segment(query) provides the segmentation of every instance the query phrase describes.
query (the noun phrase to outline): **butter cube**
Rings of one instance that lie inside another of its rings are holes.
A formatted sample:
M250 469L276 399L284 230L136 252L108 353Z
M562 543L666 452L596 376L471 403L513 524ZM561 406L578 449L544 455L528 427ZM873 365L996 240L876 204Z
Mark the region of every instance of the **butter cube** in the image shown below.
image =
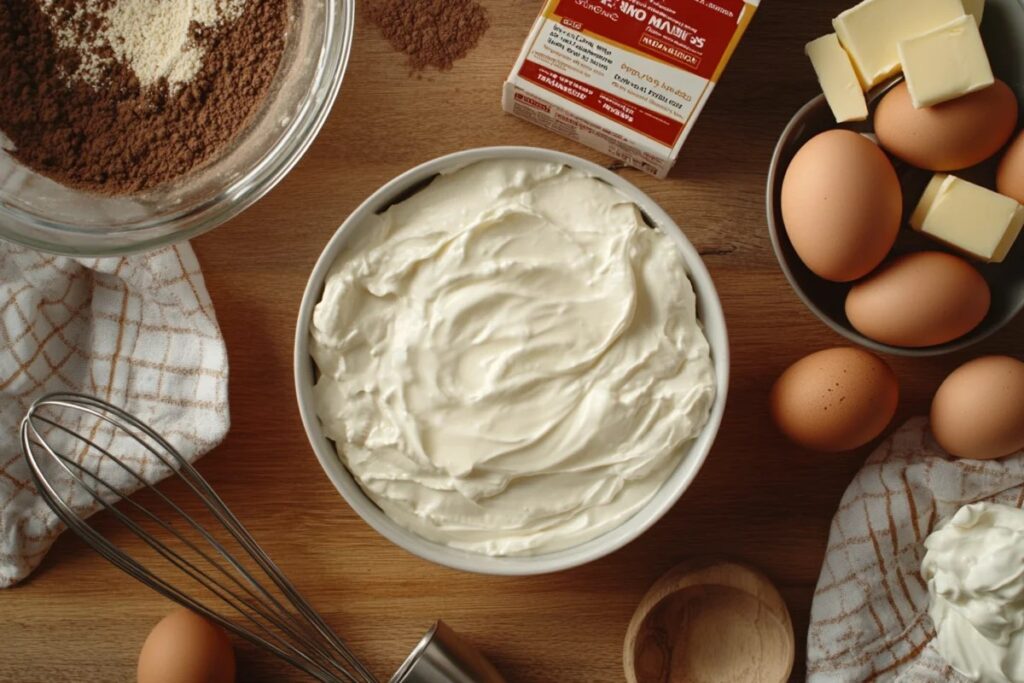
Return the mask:
M972 16L964 16L928 33L902 41L897 45L900 59L913 105L918 109L933 106L991 86L994 82L994 77L978 26Z
M980 26L982 22L985 5L985 0L962 0L963 5L966 12L974 17L976 23Z
M868 118L868 109L865 97L848 54L841 46L836 34L829 34L808 43L805 50L811 61L827 100L838 122L863 121Z
M926 33L966 14L961 0L865 0L859 4L841 14L833 20L833 25L841 43L850 55L862 85L866 90L899 73L901 68L897 46L900 41Z
M911 218L913 228L971 256L992 263L1001 263L1007 256L1024 227L1024 207L1016 201L983 187L950 175L936 174L928 186Z

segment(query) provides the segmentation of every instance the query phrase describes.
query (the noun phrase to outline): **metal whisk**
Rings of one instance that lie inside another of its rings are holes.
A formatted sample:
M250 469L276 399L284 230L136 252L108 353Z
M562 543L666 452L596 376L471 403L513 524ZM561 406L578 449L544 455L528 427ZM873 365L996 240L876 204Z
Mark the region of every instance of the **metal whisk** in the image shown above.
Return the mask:
M379 683L294 587L205 480L166 439L136 417L104 401L80 394L61 393L44 396L32 405L21 425L22 448L39 494L66 525L115 566L170 599L209 618L239 636L267 650L323 683ZM440 620L427 633L392 678L390 683L505 683L504 679L477 650ZM103 509L144 544L130 555L85 519L90 512ZM178 502L148 483L165 477L177 479ZM139 497L128 498L125 488L142 490ZM213 524L204 524L199 518L211 517Z
M376 683L376 679L299 593L199 473L158 433L127 412L94 398L69 393L46 396L33 404L21 426L22 445L38 491L62 521L111 563L168 598L199 613L325 683ZM131 555L103 535L76 510L105 508L117 521L145 543L141 551ZM148 484L143 472L155 466L185 485L180 503ZM111 481L115 477L149 490L139 498L125 498ZM215 519L217 527L199 522L199 516Z

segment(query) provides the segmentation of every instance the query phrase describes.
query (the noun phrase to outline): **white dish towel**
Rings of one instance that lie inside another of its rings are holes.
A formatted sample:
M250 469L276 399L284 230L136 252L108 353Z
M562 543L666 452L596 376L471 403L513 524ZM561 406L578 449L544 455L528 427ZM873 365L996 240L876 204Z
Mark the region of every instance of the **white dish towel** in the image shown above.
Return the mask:
M192 462L222 440L229 426L227 395L228 367L225 347L194 251L186 244L132 257L79 260L48 255L0 242L0 588L10 586L26 577L38 565L62 529L57 519L35 492L20 450L19 424L29 406L38 396L55 391L83 392L112 402L151 424ZM145 470L151 480L162 476L154 466ZM137 488L124 479L126 493ZM95 511L83 502L83 514Z
M926 537L967 503L990 501L1020 507L1024 506L1024 452L992 463L953 459L933 439L926 419L920 418L909 421L872 455L846 491L832 525L827 554L813 601L808 642L808 683L967 683L965 679L950 668L933 645L935 630L928 614L929 595L920 571Z

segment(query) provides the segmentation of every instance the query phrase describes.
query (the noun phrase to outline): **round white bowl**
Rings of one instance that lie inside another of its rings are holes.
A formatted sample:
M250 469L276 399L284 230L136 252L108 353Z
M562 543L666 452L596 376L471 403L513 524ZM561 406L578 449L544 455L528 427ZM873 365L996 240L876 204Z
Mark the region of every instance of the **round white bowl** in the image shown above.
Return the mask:
M459 570L494 575L537 575L576 567L610 554L638 537L672 508L693 481L711 449L723 418L729 382L729 346L724 316L715 286L699 254L669 215L639 189L609 170L580 158L550 150L521 147L492 147L464 151L430 161L405 173L385 185L354 211L329 241L312 272L300 307L294 352L295 379L298 403L304 427L321 466L346 501L369 525L393 543L421 558ZM373 503L338 457L333 442L325 436L314 406L313 393L316 369L309 352L309 330L313 311L322 296L326 274L346 245L350 232L366 219L422 188L441 172L450 171L488 158L519 158L564 164L586 172L621 190L640 207L648 221L670 236L682 254L697 295L698 313L711 348L716 374L716 398L708 421L699 436L687 445L687 455L653 498L641 510L617 528L580 545L552 553L529 556L488 556L458 550L426 539L394 522Z

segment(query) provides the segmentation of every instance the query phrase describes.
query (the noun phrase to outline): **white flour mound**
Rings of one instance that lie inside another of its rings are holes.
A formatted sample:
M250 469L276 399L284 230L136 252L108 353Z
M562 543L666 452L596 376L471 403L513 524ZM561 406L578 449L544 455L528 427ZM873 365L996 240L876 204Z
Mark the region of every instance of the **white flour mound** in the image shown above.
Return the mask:
M66 75L69 79L82 81L100 88L113 60L127 65L135 74L144 89L164 78L172 89L190 82L203 66L204 51L191 38L193 23L203 28L238 19L244 10L246 0L116 0L112 4L95 0L84 0L71 12L55 6L54 0L40 0L40 7L49 18L59 46L80 52L81 61L76 73Z

